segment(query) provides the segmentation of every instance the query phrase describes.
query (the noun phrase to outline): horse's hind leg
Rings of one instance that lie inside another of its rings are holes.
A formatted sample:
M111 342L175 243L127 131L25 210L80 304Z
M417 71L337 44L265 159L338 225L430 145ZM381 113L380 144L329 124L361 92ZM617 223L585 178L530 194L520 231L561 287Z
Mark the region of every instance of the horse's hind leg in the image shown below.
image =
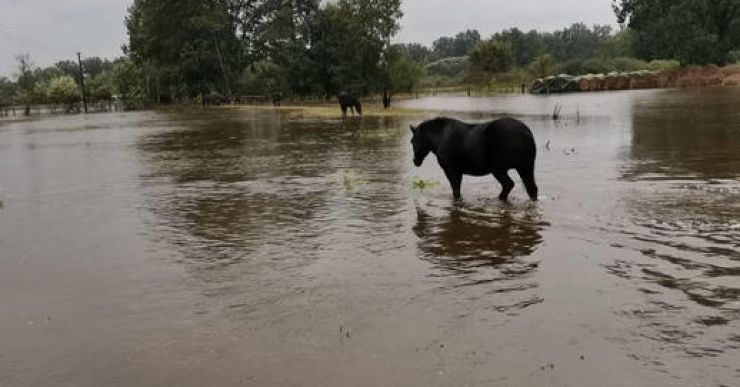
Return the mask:
M517 167L517 171L521 178L524 185L529 196L532 201L538 201L538 188L535 182L534 171L534 166L528 166L530 167L518 168Z
M493 173L493 176L498 180L502 187L502 191L500 195L499 194L499 199L503 201L508 201L508 196L515 185L512 179L508 175L507 171L498 171Z

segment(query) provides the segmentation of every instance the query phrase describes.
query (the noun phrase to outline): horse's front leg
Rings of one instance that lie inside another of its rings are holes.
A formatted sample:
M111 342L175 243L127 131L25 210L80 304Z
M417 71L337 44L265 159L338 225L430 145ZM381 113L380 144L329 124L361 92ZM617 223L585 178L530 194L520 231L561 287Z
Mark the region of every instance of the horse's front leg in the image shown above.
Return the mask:
M454 198L458 200L461 196L462 173L447 167L444 171L452 189Z

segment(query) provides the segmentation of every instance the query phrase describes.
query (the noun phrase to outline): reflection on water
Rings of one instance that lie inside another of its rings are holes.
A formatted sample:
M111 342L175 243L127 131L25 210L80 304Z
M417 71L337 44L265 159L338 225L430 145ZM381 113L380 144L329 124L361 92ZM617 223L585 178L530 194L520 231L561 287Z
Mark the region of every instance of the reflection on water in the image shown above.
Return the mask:
M626 177L666 179L695 178L714 181L729 179L737 180L740 176L740 159L737 154L740 147L740 112L737 108L738 91L734 89L723 89L698 89L678 92L674 91L659 94L657 98L640 103L633 113L632 144L630 154L632 168L626 171ZM701 196L698 192L693 196Z
M471 277L471 281L464 285L469 285L500 281L527 276L537 269L539 262L527 262L527 259L543 241L541 231L546 225L536 207L526 210L510 208L469 208L458 205L440 210L443 214L432 215L422 207L416 206L417 222L413 229L419 240L419 245L424 259L428 260L451 275L463 278ZM495 274L484 275L492 270ZM480 278L483 274L485 279Z
M638 334L693 357L731 358L737 354L736 328L740 323L740 203L740 118L737 109L738 91L730 89L673 91L659 94L657 98L640 104L633 112L632 137L629 158L622 169L623 177L629 183L622 201L629 224L614 219L610 226L629 239L614 246L635 251L641 257L634 260L620 259L606 266L610 273L638 282L649 305L627 313L641 321Z
M194 273L209 280L225 281L224 274L199 271L204 268L224 268L246 261L248 269L238 268L227 277L234 279L246 271L261 270L262 275L289 275L284 270L306 267L319 257L325 241L320 239L338 227L351 227L357 217L384 218L389 207L397 207L401 197L392 181L398 178L400 165L395 154L383 149L394 148L401 137L398 120L391 117L367 118L360 120L289 120L283 115L267 111L246 117L240 113L224 112L215 117L192 119L181 115L173 117L183 122L184 128L143 137L140 143L141 155L150 172L142 178L146 181L161 181L161 189L149 199L151 210L158 215L161 231L190 263L199 263ZM342 171L355 171L365 179L374 179L373 187L358 187L357 192L347 192L341 181ZM351 200L367 202L364 206L346 204ZM380 164L375 160L385 154L392 156Z

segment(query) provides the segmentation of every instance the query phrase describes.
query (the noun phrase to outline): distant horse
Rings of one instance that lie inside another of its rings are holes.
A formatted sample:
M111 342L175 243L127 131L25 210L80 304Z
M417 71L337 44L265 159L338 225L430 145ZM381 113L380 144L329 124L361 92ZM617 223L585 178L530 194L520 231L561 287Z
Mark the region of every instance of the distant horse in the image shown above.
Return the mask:
M538 197L538 188L535 182L534 174L536 154L536 144L530 129L522 122L512 118L505 118L481 124L468 124L449 118L438 118L424 122L417 127L411 126L414 155L414 164L419 168L430 151L435 154L441 167L449 181L455 198L460 198L460 191L463 175L482 176L492 174L503 187L498 199L506 201L515 184L507 173L511 169L516 169L522 180L531 200L536 201Z
M342 113L343 117L347 117L347 110L349 109L354 116L356 110L358 115L362 116L362 105L353 95L349 93L344 92L339 94L338 99Z

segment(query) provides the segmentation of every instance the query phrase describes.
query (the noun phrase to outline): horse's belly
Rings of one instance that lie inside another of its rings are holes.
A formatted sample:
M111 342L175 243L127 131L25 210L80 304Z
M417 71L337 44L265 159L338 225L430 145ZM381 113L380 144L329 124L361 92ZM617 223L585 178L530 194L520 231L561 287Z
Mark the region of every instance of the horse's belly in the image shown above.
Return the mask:
M492 169L490 165L483 160L469 160L469 162L465 164L463 168L461 168L463 174L475 176L482 176L487 175L492 173Z

